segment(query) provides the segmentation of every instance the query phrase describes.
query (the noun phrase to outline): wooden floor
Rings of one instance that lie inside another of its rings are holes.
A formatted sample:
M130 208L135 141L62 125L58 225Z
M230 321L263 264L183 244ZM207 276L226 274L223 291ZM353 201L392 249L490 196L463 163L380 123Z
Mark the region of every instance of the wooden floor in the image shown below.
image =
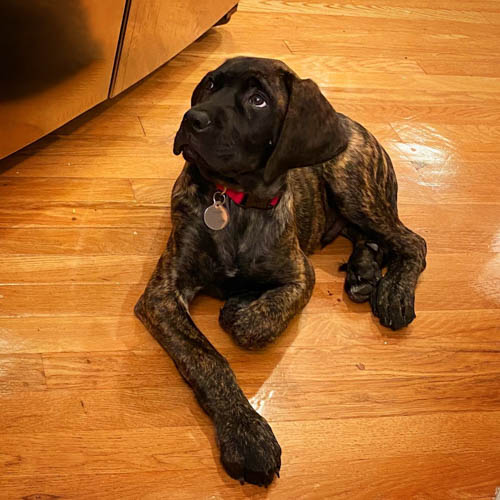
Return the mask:
M322 1L244 0L230 24L213 30L133 90L85 115L43 140L0 163L0 499L162 499L240 498L491 499L500 481L500 211L500 0L350 0ZM204 73L229 56L242 53L282 58L303 76L315 79L336 108L372 129L394 160L400 184L400 212L404 221L428 240L428 266L417 289L417 320L397 335L379 326L367 306L351 304L342 291L343 275L336 269L348 257L349 245L340 240L313 258L318 280L311 302L278 342L261 353L242 352L217 326L218 301L200 297L192 309L195 322L229 360L243 388L257 410L269 420L283 449L282 477L267 490L233 481L221 469L211 424L167 357L131 313L169 233L169 193L183 162L172 154L173 137L194 86Z

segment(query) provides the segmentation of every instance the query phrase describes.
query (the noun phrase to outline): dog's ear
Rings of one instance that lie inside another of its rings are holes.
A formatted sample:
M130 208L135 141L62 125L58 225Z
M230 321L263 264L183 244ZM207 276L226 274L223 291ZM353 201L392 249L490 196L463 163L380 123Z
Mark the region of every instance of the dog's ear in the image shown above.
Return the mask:
M278 141L266 165L264 172L264 179L266 183L270 183L280 175L292 168L315 165L330 159L344 149L347 143L347 135L336 112L321 92L319 88L312 80L298 78L294 73L285 73L285 81L289 95L288 106Z

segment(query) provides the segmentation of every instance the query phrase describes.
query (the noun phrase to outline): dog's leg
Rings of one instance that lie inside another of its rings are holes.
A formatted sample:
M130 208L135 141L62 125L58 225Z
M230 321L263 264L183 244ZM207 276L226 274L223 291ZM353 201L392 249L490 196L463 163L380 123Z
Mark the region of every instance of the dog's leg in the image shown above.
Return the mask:
M307 303L311 296L315 280L313 268L306 256L298 249L298 260L291 260L297 263L297 268L295 276L282 286L268 290L263 293L254 293L250 292L232 297L226 302L220 313L219 321L223 329L230 333L238 344L247 349L254 349L261 348L276 339L286 328L289 322Z
M382 325L397 330L406 326L415 318L414 302L415 298L415 290L418 278L425 267L426 244L424 239L406 227L397 216L397 212L387 205L375 204L371 206L371 210L365 211L361 207L350 214L352 220L368 233L374 241L382 245L388 251L387 258L388 265L386 274L381 278L376 289L371 293L370 300L373 313L379 318Z
M357 136L356 141L366 141L359 148L349 152L331 169L325 170L325 175L334 193L337 207L343 217L356 226L371 240L382 246L387 252L388 271L379 282L370 299L373 312L379 318L382 325L396 330L407 326L415 317L414 305L415 291L418 277L425 267L426 244L424 239L406 227L398 217L397 206L397 183L391 161L387 154L370 134L366 133L362 136Z
M394 226L378 228L383 241L389 249L388 269L371 296L370 301L373 312L379 318L382 325L397 330L406 326L416 317L414 307L415 291L419 275L425 268L426 245L425 240L398 221ZM378 221L374 220L374 232Z
M229 475L236 479L266 486L271 483L275 474L279 474L281 449L268 423L252 407L238 385L235 377L225 358L221 356L194 324L187 310L188 303L203 284L200 277L210 268L210 261L194 249L187 255L171 250L174 245L172 237L167 250L161 259L143 295L139 300L135 309L136 314L173 360L182 376L192 388L201 406L214 421L221 453L221 460Z
M349 297L353 302L360 303L366 302L370 297L377 286L382 274L383 251L379 244L370 240L354 226L350 225L343 230L341 234L352 241L353 247L353 251L347 263L340 266L339 271L346 271L346 277L344 285L344 289Z

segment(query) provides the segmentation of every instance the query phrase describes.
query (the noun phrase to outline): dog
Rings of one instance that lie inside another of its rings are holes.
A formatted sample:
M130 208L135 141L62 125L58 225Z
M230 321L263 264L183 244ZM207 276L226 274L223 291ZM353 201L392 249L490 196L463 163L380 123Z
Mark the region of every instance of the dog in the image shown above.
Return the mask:
M242 348L261 348L278 337L311 297L315 281L314 270L306 255L334 240L340 234L352 240L353 252L342 269L346 271L345 290L354 302L370 301L372 311L382 324L395 330L406 326L415 318L414 297L418 276L425 269L426 241L402 224L397 212L397 182L391 161L385 150L363 126L335 111L313 81L300 78L282 61L258 58L240 57L229 60L203 78L192 93L191 108L184 116L174 142L174 154L183 154L186 164L174 186L171 201L172 231L166 248L134 312L174 361L181 375L192 388L202 408L214 421L222 464L231 477L259 485L269 485L281 468L281 449L267 421L251 407L228 364L196 326L188 313L189 303L200 291L226 300L219 317L220 324Z

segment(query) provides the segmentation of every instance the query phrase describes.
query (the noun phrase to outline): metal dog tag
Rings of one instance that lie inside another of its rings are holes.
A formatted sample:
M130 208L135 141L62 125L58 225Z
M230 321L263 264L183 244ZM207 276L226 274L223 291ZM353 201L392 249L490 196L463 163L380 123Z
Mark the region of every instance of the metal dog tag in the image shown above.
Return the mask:
M207 227L213 230L220 230L224 229L227 225L229 221L229 214L227 210L224 206L226 195L222 192L218 191L213 194L213 205L207 207L204 213L204 221Z

